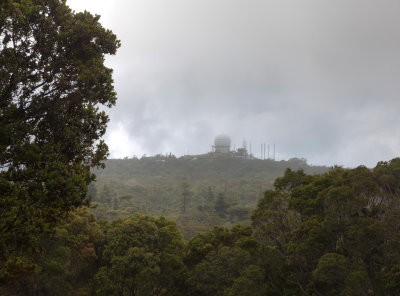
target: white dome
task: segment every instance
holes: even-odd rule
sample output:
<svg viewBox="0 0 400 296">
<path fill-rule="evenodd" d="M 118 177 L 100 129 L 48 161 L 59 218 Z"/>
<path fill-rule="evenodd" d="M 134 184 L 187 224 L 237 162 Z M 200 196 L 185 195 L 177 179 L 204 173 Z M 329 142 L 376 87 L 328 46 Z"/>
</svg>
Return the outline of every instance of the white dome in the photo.
<svg viewBox="0 0 400 296">
<path fill-rule="evenodd" d="M 230 149 L 231 145 L 231 138 L 229 136 L 225 135 L 219 135 L 215 137 L 214 144 L 215 148 L 223 147 L 226 148 Z"/>
</svg>

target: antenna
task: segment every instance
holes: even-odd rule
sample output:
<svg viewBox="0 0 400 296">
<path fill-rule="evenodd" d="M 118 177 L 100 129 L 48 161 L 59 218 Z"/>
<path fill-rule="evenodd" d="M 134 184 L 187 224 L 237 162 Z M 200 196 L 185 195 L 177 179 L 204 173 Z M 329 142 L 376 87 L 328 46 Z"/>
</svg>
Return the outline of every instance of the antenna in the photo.
<svg viewBox="0 0 400 296">
<path fill-rule="evenodd" d="M 250 157 L 252 154 L 252 150 L 251 141 L 249 144 L 250 148 L 249 146 L 250 150 L 250 155 L 249 153 Z"/>
<path fill-rule="evenodd" d="M 268 143 L 268 159 L 270 159 L 270 146 Z"/>
<path fill-rule="evenodd" d="M 264 161 L 265 157 L 265 143 L 262 144 L 263 148 L 263 154 L 262 158 Z"/>
<path fill-rule="evenodd" d="M 264 159 L 265 161 L 265 156 L 266 148 L 265 150 L 266 146 L 266 143 L 264 141 Z"/>
<path fill-rule="evenodd" d="M 263 156 L 263 145 L 261 142 L 261 152 L 260 159 L 263 159 L 262 154 Z"/>
<path fill-rule="evenodd" d="M 275 145 L 274 143 L 273 152 L 273 158 L 275 162 Z"/>
</svg>

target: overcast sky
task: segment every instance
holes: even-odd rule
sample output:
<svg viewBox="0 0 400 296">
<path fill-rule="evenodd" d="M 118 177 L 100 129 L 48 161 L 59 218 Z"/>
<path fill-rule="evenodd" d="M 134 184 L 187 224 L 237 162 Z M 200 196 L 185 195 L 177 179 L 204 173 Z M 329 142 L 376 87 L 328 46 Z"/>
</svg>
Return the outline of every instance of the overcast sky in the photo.
<svg viewBox="0 0 400 296">
<path fill-rule="evenodd" d="M 115 86 L 118 93 L 118 105 L 109 111 L 110 121 L 106 137 L 112 157 L 137 156 L 171 152 L 176 155 L 205 153 L 210 151 L 215 135 L 222 133 L 230 135 L 236 148 L 242 145 L 243 138 L 252 143 L 252 152 L 259 157 L 261 143 L 276 143 L 276 159 L 303 157 L 311 164 L 340 165 L 351 167 L 363 164 L 371 167 L 381 160 L 389 160 L 400 155 L 400 17 L 400 0 L 151 0 L 67 0 L 70 7 L 77 11 L 87 10 L 101 15 L 102 24 L 113 31 L 123 43 L 116 56 L 107 58 L 107 65 L 114 69 Z"/>
</svg>

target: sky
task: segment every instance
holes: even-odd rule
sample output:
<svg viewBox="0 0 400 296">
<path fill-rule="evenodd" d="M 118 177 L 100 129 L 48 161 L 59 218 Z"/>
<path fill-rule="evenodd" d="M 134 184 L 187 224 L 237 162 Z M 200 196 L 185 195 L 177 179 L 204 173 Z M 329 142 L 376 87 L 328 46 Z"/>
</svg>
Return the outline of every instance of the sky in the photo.
<svg viewBox="0 0 400 296">
<path fill-rule="evenodd" d="M 110 157 L 115 158 L 172 153 L 178 156 L 186 154 L 200 154 L 210 152 L 216 134 L 228 134 L 232 140 L 232 147 L 241 147 L 244 138 L 252 147 L 252 153 L 259 158 L 262 143 L 276 145 L 276 159 L 305 158 L 309 164 L 351 167 L 362 165 L 373 167 L 379 161 L 386 161 L 400 155 L 400 17 L 400 0 L 134 0 L 67 0 L 67 4 L 77 12 L 85 10 L 101 15 L 101 23 L 116 34 L 122 44 L 116 56 L 106 57 L 106 65 L 114 69 L 115 88 L 118 94 L 117 105 L 108 111 L 110 120 L 105 138 L 110 150 Z"/>
</svg>

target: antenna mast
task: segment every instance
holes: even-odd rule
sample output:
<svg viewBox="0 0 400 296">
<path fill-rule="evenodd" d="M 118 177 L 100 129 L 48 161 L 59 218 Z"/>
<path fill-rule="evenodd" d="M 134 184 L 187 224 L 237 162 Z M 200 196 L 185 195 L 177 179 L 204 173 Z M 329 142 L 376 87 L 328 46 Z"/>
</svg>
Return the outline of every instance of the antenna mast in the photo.
<svg viewBox="0 0 400 296">
<path fill-rule="evenodd" d="M 260 153 L 260 159 L 263 159 L 262 154 L 263 156 L 263 151 L 262 153 L 263 149 L 263 145 L 261 142 L 261 151 L 260 149 L 261 153 L 260 151 L 261 155 Z"/>
<path fill-rule="evenodd" d="M 265 150 L 266 146 L 266 143 L 264 141 L 264 158 L 263 158 L 265 161 L 265 156 L 266 148 Z"/>
</svg>

